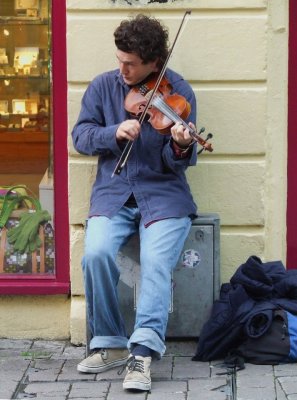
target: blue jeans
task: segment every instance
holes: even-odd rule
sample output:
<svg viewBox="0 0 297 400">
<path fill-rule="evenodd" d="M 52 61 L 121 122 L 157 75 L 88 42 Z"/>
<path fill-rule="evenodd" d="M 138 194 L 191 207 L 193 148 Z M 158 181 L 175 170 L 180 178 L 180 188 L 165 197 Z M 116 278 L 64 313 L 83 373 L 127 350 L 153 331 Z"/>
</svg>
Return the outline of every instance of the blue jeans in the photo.
<svg viewBox="0 0 297 400">
<path fill-rule="evenodd" d="M 112 219 L 102 216 L 95 216 L 88 220 L 85 239 L 85 250 L 82 262 L 84 277 L 88 316 L 92 339 L 90 343 L 90 349 L 99 348 L 122 348 L 127 347 L 131 351 L 136 343 L 145 345 L 154 351 L 154 357 L 159 358 L 165 353 L 165 335 L 171 296 L 171 273 L 177 263 L 185 241 L 190 229 L 191 221 L 189 217 L 164 219 L 153 223 L 146 228 L 142 223 L 138 208 L 123 207 Z M 137 305 L 135 326 L 133 333 L 128 341 L 123 318 L 120 311 L 117 289 L 120 273 L 116 260 L 118 252 L 131 236 L 139 230 L 140 244 L 141 288 Z"/>
</svg>

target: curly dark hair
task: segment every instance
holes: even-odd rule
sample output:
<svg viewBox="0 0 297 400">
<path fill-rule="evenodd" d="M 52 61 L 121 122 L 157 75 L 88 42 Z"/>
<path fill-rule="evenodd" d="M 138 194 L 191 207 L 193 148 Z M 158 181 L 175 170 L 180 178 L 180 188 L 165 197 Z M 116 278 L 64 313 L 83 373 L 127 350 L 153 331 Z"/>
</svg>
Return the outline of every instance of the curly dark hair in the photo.
<svg viewBox="0 0 297 400">
<path fill-rule="evenodd" d="M 154 61 L 159 58 L 158 67 L 161 68 L 167 58 L 168 52 L 168 30 L 157 19 L 141 14 L 139 14 L 132 19 L 122 21 L 118 28 L 114 31 L 115 44 L 118 49 L 124 52 L 137 54 L 142 60 L 144 64 Z"/>
</svg>

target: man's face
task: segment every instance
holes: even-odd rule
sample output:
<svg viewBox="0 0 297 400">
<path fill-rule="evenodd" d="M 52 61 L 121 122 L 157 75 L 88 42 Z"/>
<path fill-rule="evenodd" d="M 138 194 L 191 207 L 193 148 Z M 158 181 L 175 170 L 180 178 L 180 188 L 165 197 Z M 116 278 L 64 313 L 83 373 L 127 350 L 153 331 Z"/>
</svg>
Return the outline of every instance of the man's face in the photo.
<svg viewBox="0 0 297 400">
<path fill-rule="evenodd" d="M 134 53 L 127 53 L 117 49 L 116 54 L 119 64 L 119 69 L 125 83 L 129 85 L 135 85 L 143 80 L 150 74 L 158 71 L 157 65 L 157 61 L 151 62 L 144 64 L 140 57 Z"/>
</svg>

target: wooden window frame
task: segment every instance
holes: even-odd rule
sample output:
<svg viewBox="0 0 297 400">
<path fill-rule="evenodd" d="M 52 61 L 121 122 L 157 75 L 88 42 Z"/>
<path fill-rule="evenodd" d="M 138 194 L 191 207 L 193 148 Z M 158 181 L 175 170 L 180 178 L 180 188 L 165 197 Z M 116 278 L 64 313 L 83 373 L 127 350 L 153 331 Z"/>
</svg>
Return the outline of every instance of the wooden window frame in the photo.
<svg viewBox="0 0 297 400">
<path fill-rule="evenodd" d="M 12 294 L 27 295 L 68 294 L 70 289 L 69 272 L 69 229 L 68 206 L 68 172 L 67 133 L 67 71 L 66 48 L 66 0 L 52 0 L 52 77 L 53 81 L 52 92 L 53 122 L 53 130 L 54 134 L 53 143 L 53 150 L 54 162 L 53 164 L 54 182 L 55 256 L 56 274 L 52 276 L 24 275 L 15 275 L 0 276 L 0 295 Z"/>
<path fill-rule="evenodd" d="M 297 167 L 297 158 L 295 152 L 297 144 L 297 115 L 296 111 L 297 107 L 297 74 L 296 76 L 297 62 L 296 50 L 297 42 L 297 31 L 295 26 L 295 22 L 297 17 L 297 2 L 294 0 L 290 0 L 289 5 L 289 47 L 288 45 L 289 55 L 288 82 L 288 164 L 287 177 L 288 181 L 287 202 L 287 267 L 290 269 L 297 268 L 297 214 L 296 202 L 297 190 L 297 179 L 296 175 Z"/>
</svg>

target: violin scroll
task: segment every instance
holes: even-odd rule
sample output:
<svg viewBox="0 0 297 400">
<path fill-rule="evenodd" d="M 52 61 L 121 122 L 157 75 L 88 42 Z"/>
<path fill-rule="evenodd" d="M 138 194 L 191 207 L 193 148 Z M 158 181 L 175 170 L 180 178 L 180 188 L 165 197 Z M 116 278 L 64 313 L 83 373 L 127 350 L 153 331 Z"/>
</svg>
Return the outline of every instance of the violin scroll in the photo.
<svg viewBox="0 0 297 400">
<path fill-rule="evenodd" d="M 213 151 L 212 145 L 207 141 L 213 137 L 213 135 L 212 133 L 208 133 L 206 139 L 202 139 L 201 135 L 205 130 L 205 128 L 203 126 L 198 133 L 194 136 L 194 138 L 202 147 L 198 152 L 197 154 L 200 154 L 203 150 L 211 152 Z"/>
</svg>

